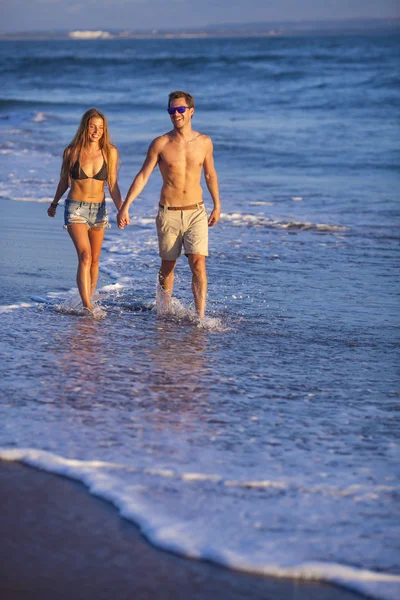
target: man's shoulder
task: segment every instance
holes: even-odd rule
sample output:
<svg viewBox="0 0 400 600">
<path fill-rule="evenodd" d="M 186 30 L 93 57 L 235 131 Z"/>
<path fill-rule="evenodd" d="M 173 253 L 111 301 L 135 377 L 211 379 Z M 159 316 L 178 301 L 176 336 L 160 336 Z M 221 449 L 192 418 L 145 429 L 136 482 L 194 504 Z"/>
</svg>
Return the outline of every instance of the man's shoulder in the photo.
<svg viewBox="0 0 400 600">
<path fill-rule="evenodd" d="M 163 134 L 154 139 L 153 142 L 154 143 L 160 144 L 160 145 L 168 143 L 172 141 L 172 138 L 171 133 L 173 132 L 167 132 Z"/>
<path fill-rule="evenodd" d="M 160 151 L 170 140 L 170 137 L 168 133 L 164 134 L 161 134 L 163 135 L 157 137 L 151 142 L 150 147 L 151 148 L 156 151 Z"/>
<path fill-rule="evenodd" d="M 212 141 L 211 137 L 203 133 L 197 132 L 195 132 L 197 135 L 196 139 L 209 146 L 210 145 L 212 145 Z"/>
<path fill-rule="evenodd" d="M 211 138 L 207 135 L 201 132 L 193 130 L 192 133 L 194 141 L 195 140 L 204 141 L 204 142 L 211 141 Z"/>
</svg>

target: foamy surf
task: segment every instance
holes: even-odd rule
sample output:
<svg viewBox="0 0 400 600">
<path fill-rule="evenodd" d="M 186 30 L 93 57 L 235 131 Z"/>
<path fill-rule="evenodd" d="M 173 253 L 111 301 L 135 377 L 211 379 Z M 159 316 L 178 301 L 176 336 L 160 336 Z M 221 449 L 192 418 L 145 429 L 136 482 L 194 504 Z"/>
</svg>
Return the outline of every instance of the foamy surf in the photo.
<svg viewBox="0 0 400 600">
<path fill-rule="evenodd" d="M 12 462 L 21 462 L 34 467 L 79 481 L 88 487 L 90 493 L 111 502 L 123 517 L 136 523 L 140 528 L 144 536 L 153 544 L 167 551 L 172 551 L 185 557 L 211 561 L 229 568 L 255 574 L 283 578 L 323 581 L 354 591 L 368 598 L 376 600 L 398 600 L 400 593 L 400 576 L 336 563 L 312 561 L 296 562 L 270 562 L 270 553 L 265 554 L 243 543 L 241 549 L 231 550 L 219 543 L 218 535 L 206 536 L 199 523 L 188 522 L 178 515 L 166 514 L 160 502 L 153 503 L 145 501 L 143 493 L 147 489 L 139 484 L 131 485 L 127 480 L 129 474 L 149 475 L 168 479 L 175 476 L 174 472 L 167 470 L 153 470 L 111 462 L 95 460 L 85 461 L 77 459 L 68 459 L 46 451 L 26 448 L 0 448 L 0 460 Z M 180 478 L 188 484 L 205 480 L 220 485 L 220 477 L 189 473 Z"/>
<path fill-rule="evenodd" d="M 221 213 L 221 220 L 230 222 L 231 225 L 239 227 L 250 226 L 260 228 L 267 228 L 287 230 L 295 230 L 314 231 L 330 233 L 341 232 L 345 232 L 348 228 L 341 225 L 295 221 L 282 221 L 272 220 L 260 215 L 237 213 Z"/>
<path fill-rule="evenodd" d="M 34 117 L 32 120 L 32 122 L 37 123 L 41 123 L 47 120 L 48 116 L 45 112 L 41 112 L 40 110 L 40 112 L 36 112 Z"/>
<path fill-rule="evenodd" d="M 21 303 L 17 303 L 8 305 L 1 305 L 0 308 L 0 314 L 3 313 L 10 313 L 10 312 L 24 308 L 29 308 L 33 306 L 31 303 L 23 302 L 19 302 Z"/>
</svg>

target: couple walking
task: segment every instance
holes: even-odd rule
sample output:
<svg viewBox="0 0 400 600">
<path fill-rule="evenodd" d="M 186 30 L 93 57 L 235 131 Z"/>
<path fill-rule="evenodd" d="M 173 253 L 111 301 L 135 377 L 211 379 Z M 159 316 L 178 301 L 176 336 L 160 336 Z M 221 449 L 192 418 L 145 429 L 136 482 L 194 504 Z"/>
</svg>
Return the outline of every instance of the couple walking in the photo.
<svg viewBox="0 0 400 600">
<path fill-rule="evenodd" d="M 120 230 L 130 224 L 129 207 L 144 188 L 157 163 L 163 179 L 156 222 L 161 262 L 159 273 L 159 282 L 167 304 L 172 295 L 176 262 L 183 248 L 192 272 L 192 288 L 196 313 L 202 318 L 205 312 L 207 288 L 206 259 L 208 252 L 208 227 L 214 226 L 220 218 L 220 204 L 217 175 L 214 167 L 212 142 L 209 137 L 192 129 L 192 119 L 194 112 L 194 98 L 184 91 L 175 91 L 169 95 L 168 110 L 173 126 L 172 130 L 156 139 L 151 143 L 142 167 L 134 180 L 123 203 L 117 181 L 118 151 L 111 143 L 105 116 L 94 108 L 84 114 L 77 132 L 71 143 L 64 151 L 60 180 L 53 200 L 48 209 L 48 215 L 54 218 L 58 202 L 69 187 L 70 189 L 65 205 L 65 225 L 78 253 L 77 284 L 84 308 L 92 311 L 92 298 L 97 284 L 99 259 L 105 230 L 109 226 L 105 202 L 104 188 L 107 181 L 111 198 L 118 210 L 117 221 Z M 207 187 L 211 195 L 214 206 L 209 218 L 205 209 L 200 182 L 203 169 Z"/>
</svg>

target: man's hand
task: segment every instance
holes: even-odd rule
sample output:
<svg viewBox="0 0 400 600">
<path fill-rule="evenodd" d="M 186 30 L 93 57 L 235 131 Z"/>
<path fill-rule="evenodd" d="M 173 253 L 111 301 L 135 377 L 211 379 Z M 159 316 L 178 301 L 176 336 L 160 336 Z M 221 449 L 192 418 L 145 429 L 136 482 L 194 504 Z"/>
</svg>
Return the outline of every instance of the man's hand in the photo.
<svg viewBox="0 0 400 600">
<path fill-rule="evenodd" d="M 208 226 L 211 227 L 212 227 L 219 221 L 220 217 L 220 209 L 213 209 L 210 216 L 208 220 Z"/>
<path fill-rule="evenodd" d="M 117 219 L 118 227 L 123 230 L 125 226 L 129 225 L 130 221 L 129 213 L 127 208 L 121 208 L 117 215 Z"/>
</svg>

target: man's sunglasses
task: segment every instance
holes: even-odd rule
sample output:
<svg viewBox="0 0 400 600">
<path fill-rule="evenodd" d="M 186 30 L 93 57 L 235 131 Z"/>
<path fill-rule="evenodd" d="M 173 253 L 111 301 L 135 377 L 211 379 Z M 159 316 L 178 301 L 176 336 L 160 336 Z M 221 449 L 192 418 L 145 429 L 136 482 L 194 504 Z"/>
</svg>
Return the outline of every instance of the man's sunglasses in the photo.
<svg viewBox="0 0 400 600">
<path fill-rule="evenodd" d="M 167 110 L 170 115 L 174 115 L 176 111 L 177 112 L 181 114 L 182 114 L 190 107 L 186 106 L 180 106 L 176 107 L 168 107 Z"/>
</svg>

